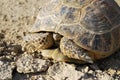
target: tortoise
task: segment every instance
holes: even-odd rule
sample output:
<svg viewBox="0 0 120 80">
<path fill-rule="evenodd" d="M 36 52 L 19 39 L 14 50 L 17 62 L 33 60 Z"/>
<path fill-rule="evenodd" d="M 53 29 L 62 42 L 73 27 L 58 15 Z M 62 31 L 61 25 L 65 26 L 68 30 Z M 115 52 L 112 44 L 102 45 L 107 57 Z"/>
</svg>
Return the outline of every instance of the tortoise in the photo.
<svg viewBox="0 0 120 80">
<path fill-rule="evenodd" d="M 28 30 L 31 34 L 26 36 L 25 40 L 29 42 L 29 44 L 32 44 L 37 50 L 41 50 L 43 56 L 50 58 L 52 58 L 58 61 L 75 62 L 83 63 L 87 62 L 88 63 L 92 63 L 96 60 L 108 57 L 120 48 L 120 8 L 117 3 L 113 0 L 51 0 L 47 3 L 41 8 L 34 25 Z M 57 42 L 58 42 L 58 46 L 54 48 L 52 48 L 56 43 Z"/>
</svg>

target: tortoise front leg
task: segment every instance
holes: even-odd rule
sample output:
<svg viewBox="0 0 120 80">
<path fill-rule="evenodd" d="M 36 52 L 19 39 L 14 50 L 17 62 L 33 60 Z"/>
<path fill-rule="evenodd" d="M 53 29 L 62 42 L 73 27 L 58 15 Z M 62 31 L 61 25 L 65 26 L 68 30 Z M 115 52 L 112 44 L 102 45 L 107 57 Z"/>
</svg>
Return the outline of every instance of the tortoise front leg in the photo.
<svg viewBox="0 0 120 80">
<path fill-rule="evenodd" d="M 77 45 L 71 40 L 64 37 L 61 39 L 60 46 L 61 51 L 65 56 L 69 56 L 67 57 L 79 60 L 90 63 L 93 63 L 93 60 L 89 54 L 90 52 L 84 49 Z"/>
</svg>

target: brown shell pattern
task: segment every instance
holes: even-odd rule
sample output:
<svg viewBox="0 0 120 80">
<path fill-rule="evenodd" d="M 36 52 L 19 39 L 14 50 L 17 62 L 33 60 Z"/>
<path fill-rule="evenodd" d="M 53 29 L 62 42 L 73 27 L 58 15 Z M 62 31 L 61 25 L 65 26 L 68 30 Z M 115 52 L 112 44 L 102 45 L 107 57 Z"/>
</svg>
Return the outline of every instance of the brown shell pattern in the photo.
<svg viewBox="0 0 120 80">
<path fill-rule="evenodd" d="M 33 32 L 46 31 L 59 33 L 59 34 L 63 35 L 63 36 L 73 40 L 75 43 L 81 47 L 86 49 L 92 52 L 96 52 L 105 54 L 109 53 L 113 53 L 115 51 L 119 48 L 120 48 L 120 8 L 117 3 L 113 0 L 50 0 L 46 5 L 42 7 L 38 16 L 35 24 L 30 31 Z"/>
</svg>

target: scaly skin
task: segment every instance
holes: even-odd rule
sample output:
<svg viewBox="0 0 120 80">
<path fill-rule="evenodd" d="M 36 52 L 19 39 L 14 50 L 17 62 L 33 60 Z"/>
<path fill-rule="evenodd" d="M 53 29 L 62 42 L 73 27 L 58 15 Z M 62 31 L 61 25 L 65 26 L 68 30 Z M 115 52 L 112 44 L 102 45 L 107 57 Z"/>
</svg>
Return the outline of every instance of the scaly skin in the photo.
<svg viewBox="0 0 120 80">
<path fill-rule="evenodd" d="M 24 37 L 24 39 L 26 42 L 26 44 L 24 44 L 24 50 L 28 51 L 29 52 L 41 51 L 41 49 L 46 49 L 52 47 L 54 44 L 54 40 L 52 36 L 54 36 L 50 33 L 31 33 L 33 34 L 28 34 L 28 35 Z"/>
</svg>

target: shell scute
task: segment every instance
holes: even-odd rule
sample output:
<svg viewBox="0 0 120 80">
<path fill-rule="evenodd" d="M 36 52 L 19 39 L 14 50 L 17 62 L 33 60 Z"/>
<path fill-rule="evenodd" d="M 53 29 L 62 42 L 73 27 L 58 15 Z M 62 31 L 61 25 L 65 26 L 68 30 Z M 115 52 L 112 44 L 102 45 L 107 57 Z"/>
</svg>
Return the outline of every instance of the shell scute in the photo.
<svg viewBox="0 0 120 80">
<path fill-rule="evenodd" d="M 114 2 L 115 4 L 115 2 L 111 0 L 107 1 L 109 0 L 104 1 L 106 0 L 97 0 L 93 2 L 82 9 L 82 14 L 80 15 L 82 15 L 80 23 L 84 25 L 85 27 L 86 28 L 97 33 L 103 33 L 112 29 L 115 27 L 115 22 L 118 18 L 120 16 L 119 11 L 117 6 L 115 6 Z M 120 21 L 119 19 L 118 21 Z M 113 7 L 114 6 L 116 7 Z"/>
<path fill-rule="evenodd" d="M 108 53 L 107 55 L 114 52 L 116 49 L 120 48 L 120 7 L 113 1 L 115 0 L 52 0 L 48 3 L 42 8 L 39 15 L 36 24 L 35 22 L 36 27 L 34 26 L 32 30 L 33 31 L 46 31 L 58 33 L 65 37 L 69 39 L 71 39 L 78 45 L 83 48 L 92 52 Z"/>
<path fill-rule="evenodd" d="M 63 24 L 72 24 L 70 23 L 74 24 L 72 23 L 78 23 L 80 19 L 80 9 L 72 7 L 69 7 L 64 5 L 62 6 L 61 7 L 60 12 L 61 18 L 60 18 L 62 22 L 60 23 Z"/>
</svg>

